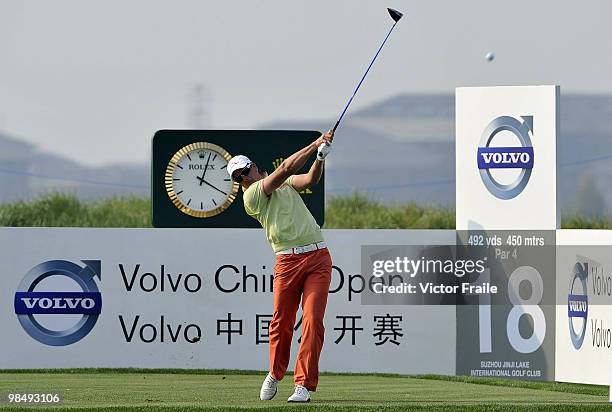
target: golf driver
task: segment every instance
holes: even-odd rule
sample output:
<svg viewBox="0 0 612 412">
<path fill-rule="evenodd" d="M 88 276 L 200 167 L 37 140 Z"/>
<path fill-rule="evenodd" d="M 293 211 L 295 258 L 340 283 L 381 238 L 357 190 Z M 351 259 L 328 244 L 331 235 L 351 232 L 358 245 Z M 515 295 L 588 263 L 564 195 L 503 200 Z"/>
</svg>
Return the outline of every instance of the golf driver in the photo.
<svg viewBox="0 0 612 412">
<path fill-rule="evenodd" d="M 391 34 L 397 23 L 402 17 L 403 13 L 393 9 L 387 8 L 389 15 L 393 19 L 394 23 L 386 36 L 366 70 L 363 76 L 359 82 L 353 93 L 333 128 L 331 132 L 335 132 L 339 125 L 352 101 L 367 75 L 374 62 L 378 56 L 384 45 Z"/>
</svg>

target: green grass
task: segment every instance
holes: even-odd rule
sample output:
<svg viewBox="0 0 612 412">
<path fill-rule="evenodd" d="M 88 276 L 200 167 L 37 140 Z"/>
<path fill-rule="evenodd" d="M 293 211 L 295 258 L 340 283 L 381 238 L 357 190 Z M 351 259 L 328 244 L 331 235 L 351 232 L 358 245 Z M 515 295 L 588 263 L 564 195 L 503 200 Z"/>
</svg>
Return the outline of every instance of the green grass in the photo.
<svg viewBox="0 0 612 412">
<path fill-rule="evenodd" d="M 577 384 L 557 382 L 535 381 L 527 381 L 503 379 L 474 377 L 468 376 L 427 375 L 417 376 L 422 379 L 445 380 L 455 382 L 461 382 L 475 384 L 498 386 L 527 388 L 532 389 L 583 394 L 587 394 L 601 396 L 608 396 L 609 392 L 609 387 L 600 385 Z"/>
<path fill-rule="evenodd" d="M 31 227 L 151 227 L 150 199 L 146 198 L 130 197 L 118 197 L 90 202 L 84 202 L 72 195 L 54 193 L 34 200 L 0 204 L 0 226 Z"/>
<path fill-rule="evenodd" d="M 73 195 L 54 193 L 34 200 L 0 204 L 0 226 L 27 227 L 136 227 L 144 228 L 151 227 L 151 207 L 149 198 L 129 197 L 119 197 L 90 202 L 81 201 Z M 455 210 L 434 206 L 422 206 L 410 203 L 404 204 L 383 204 L 361 194 L 355 193 L 350 195 L 334 197 L 327 201 L 325 229 L 341 228 L 416 229 L 455 229 Z M 562 219 L 562 227 L 569 229 L 612 229 L 612 222 L 605 218 L 591 219 L 567 216 Z"/>
<path fill-rule="evenodd" d="M 600 217 L 601 218 L 585 218 L 573 216 L 562 218 L 562 227 L 565 229 L 612 229 L 612 223 L 609 219 Z"/>
<path fill-rule="evenodd" d="M 582 385 L 511 381 L 492 379 L 442 377 L 433 375 L 421 376 L 346 374 L 322 374 L 317 392 L 312 395 L 313 401 L 307 405 L 288 405 L 285 400 L 292 391 L 291 376 L 280 382 L 278 395 L 270 402 L 259 401 L 258 395 L 263 373 L 241 373 L 234 371 L 186 371 L 176 370 L 171 373 L 161 370 L 148 371 L 138 370 L 65 370 L 52 372 L 6 371 L 0 372 L 0 393 L 4 396 L 10 392 L 60 393 L 64 404 L 52 410 L 119 410 L 190 411 L 210 409 L 220 410 L 345 411 L 363 410 L 370 411 L 400 411 L 411 410 L 434 411 L 572 411 L 608 409 L 606 388 L 595 386 L 588 390 Z"/>
<path fill-rule="evenodd" d="M 432 206 L 425 207 L 410 203 L 404 204 L 385 205 L 360 194 L 353 194 L 349 196 L 331 198 L 327 203 L 325 228 L 362 228 L 395 229 L 413 228 L 428 229 L 455 229 L 455 215 L 453 210 Z"/>
</svg>

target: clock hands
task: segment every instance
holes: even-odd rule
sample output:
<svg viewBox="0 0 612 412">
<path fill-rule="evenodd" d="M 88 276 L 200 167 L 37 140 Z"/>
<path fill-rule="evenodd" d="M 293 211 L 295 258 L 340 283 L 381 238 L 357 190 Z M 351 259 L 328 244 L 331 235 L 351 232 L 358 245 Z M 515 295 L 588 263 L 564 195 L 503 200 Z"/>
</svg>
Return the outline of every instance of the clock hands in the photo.
<svg viewBox="0 0 612 412">
<path fill-rule="evenodd" d="M 199 182 L 199 186 L 202 186 L 202 184 L 205 184 L 210 187 L 226 196 L 229 194 L 225 192 L 212 184 L 205 180 L 206 173 L 208 169 L 210 162 L 212 154 L 212 152 L 209 152 L 209 155 L 205 165 L 204 170 L 201 176 L 196 175 L 195 177 Z M 200 204 L 200 209 L 204 208 L 203 207 L 202 201 Z M 191 199 L 190 198 L 187 204 L 191 203 Z M 182 190 L 181 192 L 177 193 L 177 195 L 183 192 Z M 178 179 L 173 179 L 173 181 L 176 180 L 180 180 Z M 213 198 L 213 203 L 217 204 L 215 203 Z M 177 166 L 179 166 L 178 163 Z M 215 157 L 216 159 L 216 154 Z"/>
<path fill-rule="evenodd" d="M 219 189 L 213 185 L 203 179 L 197 178 L 200 180 L 200 184 L 203 183 L 209 186 L 223 194 L 227 196 L 227 193 Z"/>
<path fill-rule="evenodd" d="M 209 155 L 205 166 L 204 171 L 201 177 L 196 175 L 196 177 L 199 181 L 199 185 L 202 186 L 203 183 L 209 186 L 223 194 L 227 196 L 227 193 L 223 191 L 206 181 L 205 178 L 206 171 L 208 170 L 208 167 L 212 153 L 209 152 Z"/>
<path fill-rule="evenodd" d="M 200 187 L 204 181 L 205 175 L 208 168 L 208 166 L 210 159 L 212 153 L 210 151 L 209 154 L 205 167 L 203 174 L 201 178 L 197 176 L 196 176 L 200 182 Z"/>
</svg>

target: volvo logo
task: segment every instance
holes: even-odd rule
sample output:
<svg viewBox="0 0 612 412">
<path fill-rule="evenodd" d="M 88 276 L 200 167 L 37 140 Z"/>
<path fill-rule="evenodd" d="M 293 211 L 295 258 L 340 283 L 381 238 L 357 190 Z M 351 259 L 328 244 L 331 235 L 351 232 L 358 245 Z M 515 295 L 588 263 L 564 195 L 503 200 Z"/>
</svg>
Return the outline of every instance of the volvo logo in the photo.
<svg viewBox="0 0 612 412">
<path fill-rule="evenodd" d="M 587 286 L 588 269 L 589 263 L 576 263 L 570 276 L 570 285 L 568 299 L 568 309 L 569 331 L 572 342 L 575 349 L 580 349 L 583 343 L 587 326 L 588 307 Z M 582 326 L 575 330 L 574 319 L 578 319 Z M 580 287 L 581 293 L 577 292 Z"/>
<path fill-rule="evenodd" d="M 491 121 L 487 126 L 482 134 L 477 154 L 477 163 L 482 181 L 491 194 L 500 199 L 507 200 L 518 196 L 525 188 L 529 180 L 534 162 L 534 155 L 530 133 L 533 134 L 533 116 L 522 116 L 522 122 L 513 117 L 507 116 L 500 116 Z M 518 139 L 521 146 L 504 147 L 490 146 L 496 135 L 503 131 L 512 132 Z M 514 181 L 508 184 L 499 182 L 492 176 L 491 169 L 521 169 L 520 173 Z"/>
<path fill-rule="evenodd" d="M 72 262 L 61 260 L 52 260 L 37 265 L 28 272 L 19 285 L 14 300 L 15 312 L 24 330 L 34 339 L 44 344 L 52 346 L 64 346 L 77 342 L 87 335 L 95 325 L 101 312 L 102 304 L 101 295 L 93 277 L 101 278 L 101 262 L 97 260 L 83 260 L 84 266 L 80 266 Z M 76 282 L 81 291 L 36 291 L 37 286 L 48 278 L 63 277 Z M 49 328 L 40 323 L 35 315 L 50 316 L 68 316 L 68 322 L 75 315 L 81 315 L 76 322 L 69 327 L 64 327 L 59 330 Z"/>
</svg>

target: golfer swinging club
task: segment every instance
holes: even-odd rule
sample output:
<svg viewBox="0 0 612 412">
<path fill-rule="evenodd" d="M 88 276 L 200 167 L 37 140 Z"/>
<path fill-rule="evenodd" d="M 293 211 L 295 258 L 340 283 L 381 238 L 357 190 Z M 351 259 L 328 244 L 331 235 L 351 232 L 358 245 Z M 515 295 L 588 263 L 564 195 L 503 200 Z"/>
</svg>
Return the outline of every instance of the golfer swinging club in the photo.
<svg viewBox="0 0 612 412">
<path fill-rule="evenodd" d="M 291 345 L 298 306 L 302 300 L 302 335 L 294 373 L 295 392 L 288 398 L 289 402 L 310 402 L 310 391 L 315 391 L 318 383 L 318 363 L 324 339 L 324 316 L 331 276 L 331 258 L 318 225 L 298 193 L 318 183 L 323 171 L 324 159 L 330 151 L 333 135 L 331 131 L 322 135 L 312 143 L 285 159 L 278 168 L 269 175 L 244 155 L 235 156 L 229 161 L 227 170 L 233 180 L 241 183 L 244 193 L 244 206 L 247 213 L 259 221 L 266 232 L 267 238 L 277 256 L 273 279 L 274 301 L 273 316 L 269 326 L 270 369 L 261 387 L 260 400 L 270 400 L 277 394 L 277 382 L 283 378 L 289 363 Z M 306 174 L 296 174 L 316 151 L 318 156 Z"/>
</svg>

